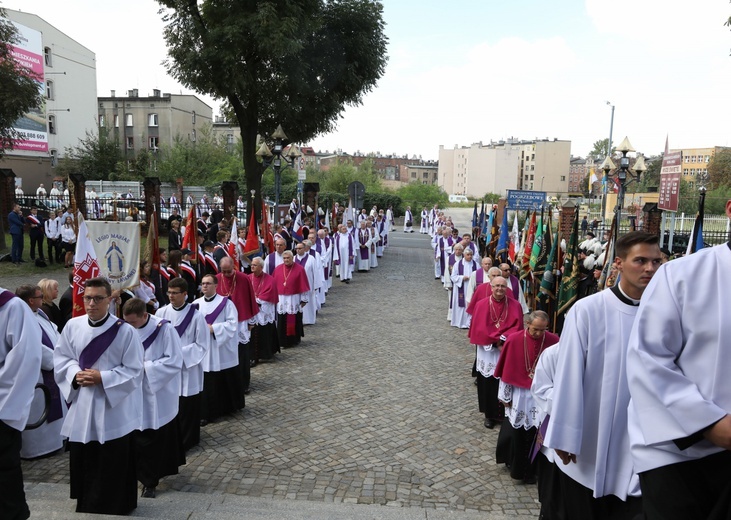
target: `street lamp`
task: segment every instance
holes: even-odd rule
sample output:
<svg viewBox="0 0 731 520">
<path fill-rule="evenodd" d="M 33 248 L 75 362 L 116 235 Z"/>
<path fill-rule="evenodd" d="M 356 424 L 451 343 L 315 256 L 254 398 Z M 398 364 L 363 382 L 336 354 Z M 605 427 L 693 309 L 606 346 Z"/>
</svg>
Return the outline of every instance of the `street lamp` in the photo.
<svg viewBox="0 0 731 520">
<path fill-rule="evenodd" d="M 275 214 L 276 222 L 280 223 L 279 201 L 281 186 L 281 172 L 285 170 L 289 167 L 293 168 L 295 162 L 301 155 L 299 148 L 295 145 L 291 145 L 287 153 L 283 155 L 284 147 L 284 141 L 288 138 L 279 124 L 277 129 L 271 136 L 273 143 L 272 150 L 267 146 L 266 142 L 262 142 L 261 146 L 256 153 L 262 160 L 262 164 L 265 169 L 271 166 L 275 175 Z"/>
<path fill-rule="evenodd" d="M 610 171 L 615 169 L 616 167 L 611 159 L 611 158 L 608 154 L 600 167 L 604 172 L 602 183 L 602 193 L 601 212 L 602 226 L 603 230 L 606 230 L 605 220 L 606 210 L 606 197 L 608 181 Z"/>
<path fill-rule="evenodd" d="M 618 237 L 619 225 L 621 216 L 621 212 L 624 204 L 624 199 L 627 185 L 634 181 L 638 181 L 646 170 L 643 156 L 638 154 L 633 168 L 630 170 L 630 158 L 626 155 L 630 152 L 636 152 L 626 136 L 623 141 L 618 145 L 617 150 L 622 153 L 617 174 L 619 185 L 617 204 L 615 208 L 615 217 L 616 221 L 615 228 L 615 244 Z"/>
</svg>

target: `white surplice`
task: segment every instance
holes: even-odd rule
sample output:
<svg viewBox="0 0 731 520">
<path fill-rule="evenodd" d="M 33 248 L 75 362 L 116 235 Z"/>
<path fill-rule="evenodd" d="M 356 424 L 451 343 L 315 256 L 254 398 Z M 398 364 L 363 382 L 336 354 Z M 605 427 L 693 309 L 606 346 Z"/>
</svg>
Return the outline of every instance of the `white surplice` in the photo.
<svg viewBox="0 0 731 520">
<path fill-rule="evenodd" d="M 142 430 L 151 429 L 158 429 L 168 423 L 178 415 L 179 396 L 181 383 L 181 368 L 183 362 L 179 336 L 170 323 L 164 323 L 162 318 L 150 314 L 147 324 L 136 330 L 142 343 L 159 328 L 157 335 L 144 353 L 144 375 L 142 384 L 143 396 L 143 407 Z"/>
<path fill-rule="evenodd" d="M 203 390 L 203 368 L 202 363 L 210 347 L 211 335 L 204 317 L 198 310 L 193 310 L 193 317 L 180 338 L 183 361 L 181 372 L 180 396 L 185 397 L 195 396 Z M 176 309 L 170 304 L 158 309 L 156 316 L 168 320 L 175 328 L 183 321 L 190 310 L 190 304 L 185 304 L 181 309 Z"/>
<path fill-rule="evenodd" d="M 540 421 L 541 424 L 552 411 L 554 380 L 559 351 L 559 343 L 546 348 L 541 354 L 536 369 L 531 387 L 531 392 L 538 408 L 541 412 Z M 551 463 L 557 459 L 554 450 L 542 444 L 541 451 Z"/>
<path fill-rule="evenodd" d="M 367 229 L 358 229 L 356 236 L 355 263 L 355 268 L 359 271 L 370 271 L 370 254 L 371 236 L 369 230 Z M 365 258 L 362 257 L 365 252 Z"/>
<path fill-rule="evenodd" d="M 209 349 L 202 363 L 204 372 L 218 372 L 238 365 L 238 335 L 239 325 L 237 308 L 228 298 L 224 308 L 218 315 L 212 325 L 213 332 Z M 218 294 L 209 301 L 204 297 L 199 298 L 195 301 L 204 317 L 210 314 L 217 308 L 224 297 Z"/>
<path fill-rule="evenodd" d="M 451 276 L 452 286 L 453 284 L 451 307 L 451 326 L 465 329 L 469 328 L 471 317 L 466 311 L 468 303 L 467 296 L 467 287 L 469 284 L 469 278 L 475 270 L 480 268 L 478 263 L 474 259 L 469 262 L 462 259 L 454 264 Z M 464 296 L 463 301 L 463 306 L 459 306 L 459 293 L 460 287 L 463 291 Z M 462 266 L 463 274 L 459 274 L 460 266 Z M 468 281 L 463 278 L 468 276 Z"/>
<path fill-rule="evenodd" d="M 337 267 L 339 276 L 341 280 L 352 279 L 353 264 L 350 263 L 350 255 L 358 255 L 358 246 L 352 235 L 348 232 L 344 233 L 337 232 L 335 235 L 333 247 L 333 260 Z"/>
<path fill-rule="evenodd" d="M 61 433 L 73 442 L 87 443 L 91 441 L 103 442 L 119 438 L 142 427 L 142 388 L 144 351 L 136 330 L 129 324 L 116 325 L 118 318 L 110 314 L 101 326 L 91 326 L 86 315 L 73 318 L 65 325 L 54 351 L 54 364 L 55 378 L 63 397 L 70 405 Z M 74 388 L 73 383 L 76 375 L 81 369 L 78 358 L 92 339 L 107 331 L 112 327 L 119 327 L 118 334 L 91 368 L 101 371 L 102 384 Z"/>
<path fill-rule="evenodd" d="M 576 455 L 577 462 L 558 466 L 566 474 L 584 486 L 593 490 L 596 498 L 612 494 L 625 501 L 627 496 L 640 496 L 639 480 L 632 463 L 627 426 L 627 408 L 629 401 L 625 364 L 627 342 L 638 307 L 623 302 L 608 289 L 578 301 L 568 312 L 561 336 L 561 345 L 554 384 L 552 412 L 544 444 L 554 449 L 560 449 Z"/>
<path fill-rule="evenodd" d="M 673 442 L 699 432 L 731 412 L 731 380 L 728 373 L 731 362 L 729 343 L 731 336 L 731 320 L 728 297 L 731 286 L 731 251 L 726 243 L 664 264 L 654 276 L 644 293 L 628 348 L 628 378 L 632 401 L 630 407 L 630 434 L 632 442 L 632 454 L 638 471 L 642 472 L 671 464 L 702 458 L 723 450 L 704 439 L 681 452 Z"/>
<path fill-rule="evenodd" d="M 295 261 L 303 267 L 306 273 L 310 288 L 306 304 L 302 309 L 302 317 L 303 325 L 311 325 L 316 323 L 317 301 L 317 292 L 319 279 L 317 274 L 320 274 L 320 266 L 316 258 L 308 254 L 301 256 L 296 254 Z"/>
</svg>

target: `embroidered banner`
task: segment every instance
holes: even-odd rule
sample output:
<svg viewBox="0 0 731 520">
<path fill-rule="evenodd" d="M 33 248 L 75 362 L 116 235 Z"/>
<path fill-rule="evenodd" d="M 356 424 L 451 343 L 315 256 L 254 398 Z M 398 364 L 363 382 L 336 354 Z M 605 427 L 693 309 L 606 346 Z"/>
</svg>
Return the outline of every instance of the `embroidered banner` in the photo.
<svg viewBox="0 0 731 520">
<path fill-rule="evenodd" d="M 140 223 L 128 222 L 111 222 L 95 221 L 86 223 L 88 228 L 92 244 L 96 253 L 102 276 L 108 279 L 113 289 L 122 289 L 139 285 L 140 241 Z"/>
</svg>

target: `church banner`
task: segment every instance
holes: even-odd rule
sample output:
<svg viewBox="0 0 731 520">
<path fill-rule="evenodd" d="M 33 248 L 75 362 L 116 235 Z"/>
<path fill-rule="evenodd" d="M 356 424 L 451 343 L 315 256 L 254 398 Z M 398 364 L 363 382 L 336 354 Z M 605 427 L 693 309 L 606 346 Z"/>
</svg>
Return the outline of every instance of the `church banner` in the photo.
<svg viewBox="0 0 731 520">
<path fill-rule="evenodd" d="M 140 224 L 133 222 L 117 222 L 87 221 L 90 238 L 97 256 L 99 266 L 101 271 L 101 275 L 108 279 L 113 289 L 123 289 L 139 285 L 140 274 L 139 270 L 140 258 Z"/>
</svg>

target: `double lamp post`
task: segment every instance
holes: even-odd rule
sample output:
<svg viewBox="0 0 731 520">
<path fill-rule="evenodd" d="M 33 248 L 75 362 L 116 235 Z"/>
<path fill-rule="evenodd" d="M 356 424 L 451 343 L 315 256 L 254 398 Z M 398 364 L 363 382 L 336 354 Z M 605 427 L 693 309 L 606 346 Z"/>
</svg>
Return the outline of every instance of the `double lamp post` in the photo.
<svg viewBox="0 0 731 520">
<path fill-rule="evenodd" d="M 277 130 L 270 136 L 273 141 L 273 147 L 270 149 L 264 140 L 256 153 L 262 160 L 262 164 L 265 169 L 271 166 L 274 172 L 275 178 L 275 223 L 281 223 L 279 207 L 281 184 L 281 172 L 285 170 L 289 167 L 294 168 L 295 162 L 302 155 L 298 147 L 294 144 L 290 146 L 288 151 L 284 154 L 284 142 L 288 138 L 279 124 Z"/>
</svg>

